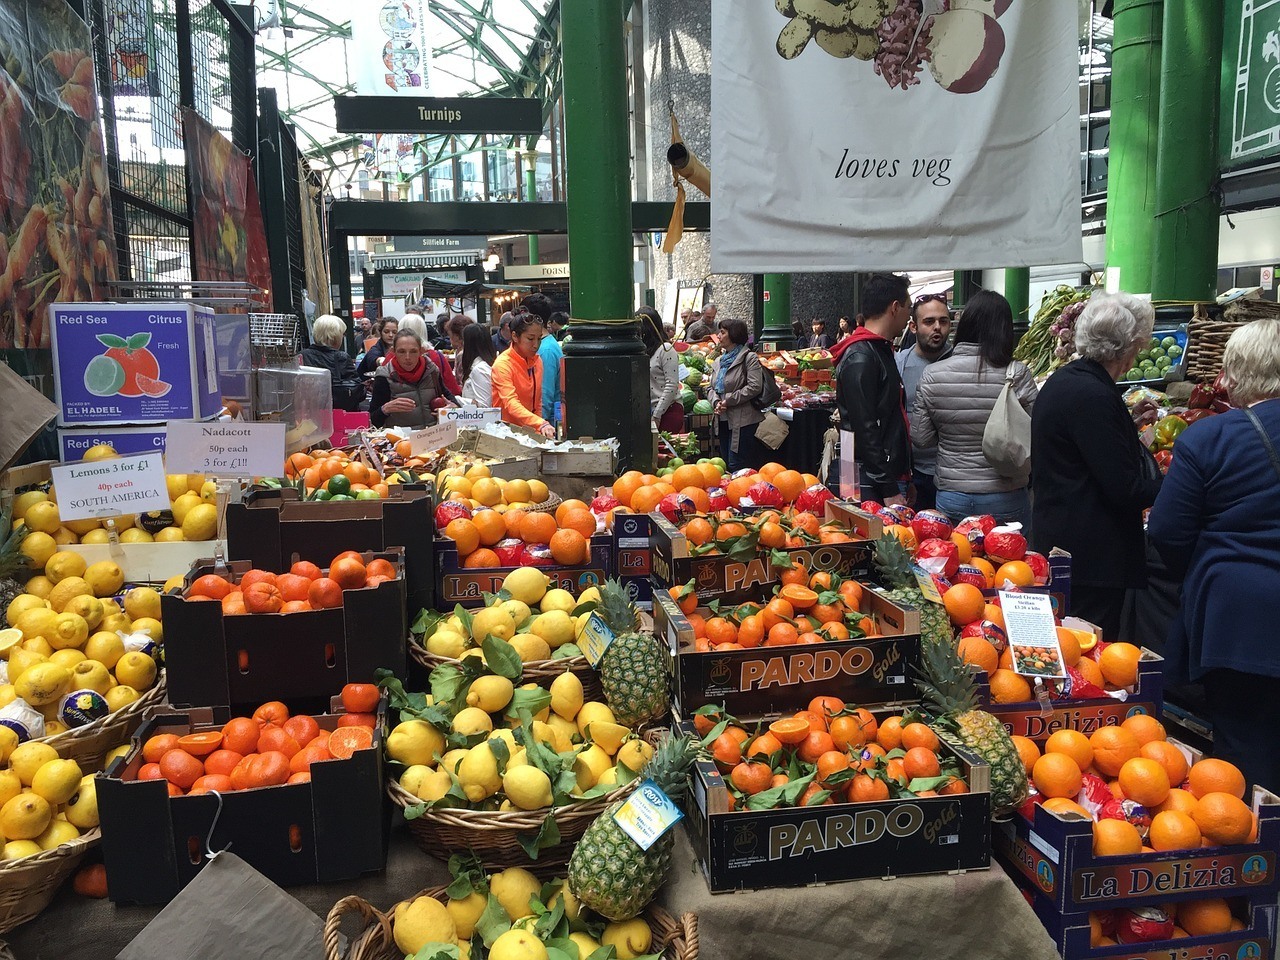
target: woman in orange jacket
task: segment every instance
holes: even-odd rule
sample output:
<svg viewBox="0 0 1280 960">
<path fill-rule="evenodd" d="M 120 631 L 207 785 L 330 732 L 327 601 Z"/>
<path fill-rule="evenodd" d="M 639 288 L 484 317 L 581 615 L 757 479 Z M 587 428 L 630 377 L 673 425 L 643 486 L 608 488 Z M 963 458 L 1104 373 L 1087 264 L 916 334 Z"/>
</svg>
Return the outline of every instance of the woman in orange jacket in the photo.
<svg viewBox="0 0 1280 960">
<path fill-rule="evenodd" d="M 511 346 L 498 357 L 492 368 L 492 404 L 501 410 L 503 422 L 532 428 L 548 438 L 554 438 L 554 427 L 540 416 L 542 401 L 542 362 L 538 352 L 543 330 L 538 318 L 525 314 L 516 317 L 511 324 Z"/>
</svg>

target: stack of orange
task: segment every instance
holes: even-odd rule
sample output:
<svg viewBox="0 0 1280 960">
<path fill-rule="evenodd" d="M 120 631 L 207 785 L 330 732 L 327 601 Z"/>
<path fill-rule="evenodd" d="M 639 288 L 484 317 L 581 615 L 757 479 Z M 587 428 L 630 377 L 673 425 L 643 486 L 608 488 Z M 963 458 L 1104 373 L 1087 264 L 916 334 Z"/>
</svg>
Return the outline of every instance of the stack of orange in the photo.
<svg viewBox="0 0 1280 960">
<path fill-rule="evenodd" d="M 1077 801 L 1087 774 L 1104 779 L 1115 799 L 1130 800 L 1145 807 L 1153 817 L 1145 842 L 1137 827 L 1126 820 L 1100 819 L 1094 823 L 1094 853 L 1100 856 L 1124 855 L 1256 841 L 1257 819 L 1243 799 L 1246 783 L 1241 770 L 1226 761 L 1210 758 L 1191 763 L 1180 748 L 1168 741 L 1164 725 L 1148 714 L 1135 714 L 1118 726 L 1102 728 L 1088 737 L 1075 730 L 1058 730 L 1047 739 L 1042 753 L 1030 739 L 1013 737 L 1044 807 L 1055 813 L 1071 813 L 1093 819 L 1089 811 Z"/>
<path fill-rule="evenodd" d="M 167 780 L 169 796 L 197 795 L 215 791 L 226 792 L 310 781 L 312 762 L 349 758 L 356 750 L 372 748 L 379 689 L 373 684 L 347 684 L 341 693 L 345 711 L 332 731 L 322 729 L 314 717 L 290 714 L 286 705 L 278 701 L 264 703 L 249 717 L 234 718 L 219 730 L 198 731 L 185 735 L 161 734 L 150 737 L 142 746 L 143 761 L 134 780 Z"/>
<path fill-rule="evenodd" d="M 669 588 L 669 593 L 693 627 L 696 652 L 722 651 L 767 646 L 786 646 L 798 644 L 813 644 L 879 635 L 874 619 L 861 613 L 865 589 L 855 580 L 838 578 L 823 570 L 811 574 L 796 566 L 785 573 L 787 579 L 765 603 L 745 602 L 729 611 L 708 617 L 697 611 L 697 594 L 689 585 Z"/>
<path fill-rule="evenodd" d="M 1237 916 L 1231 901 L 1223 898 L 1207 898 L 1198 900 L 1162 903 L 1160 907 L 1174 923 L 1171 939 L 1219 935 L 1247 929 L 1247 924 Z M 1116 933 L 1120 910 L 1108 911 L 1095 911 L 1089 915 L 1091 947 L 1104 947 L 1117 945 Z M 1157 942 L 1143 943 L 1145 951 L 1157 947 Z M 1168 955 L 1179 955 L 1187 952 L 1171 950 Z M 1216 950 L 1209 949 L 1206 955 L 1217 954 Z"/>
<path fill-rule="evenodd" d="M 451 520 L 442 531 L 445 537 L 454 541 L 462 566 L 466 568 L 495 568 L 521 565 L 520 553 L 524 547 L 546 547 L 557 565 L 577 565 L 590 561 L 590 540 L 597 530 L 597 519 L 586 503 L 577 499 L 568 499 L 559 504 L 554 513 L 530 511 L 516 507 L 500 512 L 492 508 L 477 509 L 471 517 Z"/>
<path fill-rule="evenodd" d="M 337 476 L 344 476 L 349 483 L 350 492 L 353 497 L 364 491 L 373 491 L 380 498 L 388 497 L 390 488 L 379 471 L 373 467 L 359 460 L 353 460 L 349 454 L 340 450 L 331 450 L 291 454 L 285 461 L 285 476 L 289 479 L 303 479 L 308 494 L 327 488 L 328 481 Z"/>
<path fill-rule="evenodd" d="M 728 724 L 710 747 L 714 762 L 725 777 L 732 809 L 743 809 L 746 798 L 780 787 L 771 808 L 854 802 L 882 801 L 904 797 L 925 797 L 969 792 L 957 761 L 941 751 L 939 738 L 929 726 L 903 714 L 880 718 L 865 708 L 849 706 L 834 696 L 814 697 L 807 709 L 773 722 L 753 735 L 732 718 L 710 709 L 695 715 L 695 728 L 706 738 L 721 720 Z M 788 791 L 794 764 L 802 775 Z"/>
<path fill-rule="evenodd" d="M 256 569 L 248 570 L 235 582 L 219 575 L 207 574 L 195 579 L 184 594 L 188 601 L 219 601 L 225 615 L 263 614 L 278 613 L 287 614 L 343 607 L 343 590 L 373 587 L 396 578 L 396 568 L 390 561 L 380 558 L 369 559 L 355 551 L 345 551 L 332 560 L 326 572 L 310 561 L 296 561 L 288 573 L 282 574 Z"/>
</svg>

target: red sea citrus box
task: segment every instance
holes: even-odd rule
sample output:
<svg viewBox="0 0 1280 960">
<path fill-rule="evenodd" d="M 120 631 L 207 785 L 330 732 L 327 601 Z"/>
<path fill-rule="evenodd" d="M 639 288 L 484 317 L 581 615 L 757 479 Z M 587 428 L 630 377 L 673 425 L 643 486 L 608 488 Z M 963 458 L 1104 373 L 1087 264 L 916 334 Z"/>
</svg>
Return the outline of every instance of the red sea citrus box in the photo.
<svg viewBox="0 0 1280 960">
<path fill-rule="evenodd" d="M 60 303 L 50 306 L 50 331 L 59 426 L 164 423 L 172 419 L 204 420 L 216 416 L 221 410 L 212 310 L 189 303 L 112 304 L 108 303 Z"/>
</svg>

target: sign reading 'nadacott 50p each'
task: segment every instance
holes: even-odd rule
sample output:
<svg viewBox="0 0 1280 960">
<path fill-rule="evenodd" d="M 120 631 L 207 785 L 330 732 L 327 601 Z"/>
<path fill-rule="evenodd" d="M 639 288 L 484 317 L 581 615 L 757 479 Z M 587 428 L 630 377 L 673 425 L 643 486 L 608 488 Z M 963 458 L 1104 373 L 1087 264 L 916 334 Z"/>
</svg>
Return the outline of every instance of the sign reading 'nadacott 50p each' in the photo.
<svg viewBox="0 0 1280 960">
<path fill-rule="evenodd" d="M 905 269 L 959 269 L 1075 262 L 1081 259 L 1076 3 L 1019 0 L 927 0 L 922 4 L 900 0 L 745 0 L 713 4 L 713 93 L 711 157 L 716 183 L 711 232 L 713 272 L 757 273 Z"/>
</svg>

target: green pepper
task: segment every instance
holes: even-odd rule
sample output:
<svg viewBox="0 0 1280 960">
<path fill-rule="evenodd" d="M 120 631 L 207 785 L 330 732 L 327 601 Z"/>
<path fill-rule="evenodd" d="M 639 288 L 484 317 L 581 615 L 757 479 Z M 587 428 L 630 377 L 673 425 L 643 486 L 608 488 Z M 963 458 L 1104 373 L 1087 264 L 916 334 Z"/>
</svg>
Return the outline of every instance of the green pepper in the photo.
<svg viewBox="0 0 1280 960">
<path fill-rule="evenodd" d="M 1172 449 L 1178 436 L 1188 427 L 1188 423 L 1180 417 L 1175 415 L 1169 415 L 1158 421 L 1156 425 L 1156 450 L 1167 450 Z"/>
</svg>

